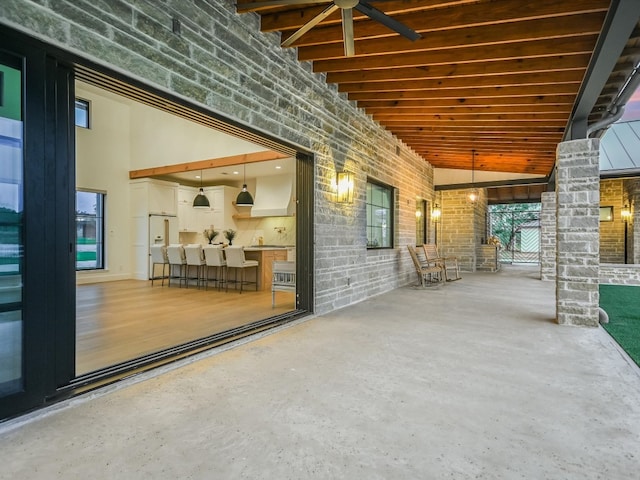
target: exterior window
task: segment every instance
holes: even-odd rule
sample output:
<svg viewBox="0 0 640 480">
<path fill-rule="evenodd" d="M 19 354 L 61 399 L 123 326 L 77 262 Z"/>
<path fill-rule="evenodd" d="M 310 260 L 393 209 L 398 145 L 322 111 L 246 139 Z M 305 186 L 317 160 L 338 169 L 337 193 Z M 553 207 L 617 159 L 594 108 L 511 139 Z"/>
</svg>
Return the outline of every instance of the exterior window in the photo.
<svg viewBox="0 0 640 480">
<path fill-rule="evenodd" d="M 80 99 L 75 99 L 75 124 L 77 127 L 86 128 L 88 129 L 90 125 L 89 118 L 90 120 L 89 109 L 89 101 Z"/>
<path fill-rule="evenodd" d="M 427 223 L 428 201 L 421 199 L 416 200 L 416 245 L 419 246 L 427 243 Z"/>
<path fill-rule="evenodd" d="M 389 248 L 393 247 L 393 188 L 389 186 L 368 180 L 366 192 L 367 226 L 367 248 Z"/>
<path fill-rule="evenodd" d="M 104 212 L 105 194 L 96 192 L 78 191 L 76 195 L 76 270 L 83 270 L 104 269 Z"/>
</svg>

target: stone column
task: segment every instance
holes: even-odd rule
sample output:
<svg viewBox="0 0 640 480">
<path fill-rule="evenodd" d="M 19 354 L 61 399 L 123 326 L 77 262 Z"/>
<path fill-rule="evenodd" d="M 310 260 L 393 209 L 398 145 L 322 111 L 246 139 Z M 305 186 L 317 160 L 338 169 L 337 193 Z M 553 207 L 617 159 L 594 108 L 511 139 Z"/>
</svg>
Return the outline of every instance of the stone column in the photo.
<svg viewBox="0 0 640 480">
<path fill-rule="evenodd" d="M 556 213 L 557 205 L 555 192 L 543 192 L 541 196 L 541 259 L 540 270 L 541 280 L 546 281 L 555 281 L 556 277 Z"/>
<path fill-rule="evenodd" d="M 598 327 L 599 277 L 599 139 L 585 139 L 563 142 L 557 146 L 557 169 L 556 184 L 557 204 L 556 311 L 558 324 Z"/>
</svg>

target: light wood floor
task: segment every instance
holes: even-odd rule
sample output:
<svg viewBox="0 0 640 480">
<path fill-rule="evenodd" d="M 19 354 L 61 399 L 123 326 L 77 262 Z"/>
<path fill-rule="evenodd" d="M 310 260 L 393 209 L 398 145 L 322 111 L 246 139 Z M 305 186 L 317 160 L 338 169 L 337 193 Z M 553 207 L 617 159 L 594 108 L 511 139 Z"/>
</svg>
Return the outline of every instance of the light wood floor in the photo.
<svg viewBox="0 0 640 480">
<path fill-rule="evenodd" d="M 215 288 L 197 289 L 195 285 L 188 288 L 173 286 L 161 286 L 157 280 L 152 288 L 150 281 L 126 280 L 77 286 L 76 315 L 76 374 L 80 375 L 170 347 L 293 310 L 294 306 L 294 294 L 289 292 L 276 292 L 276 307 L 271 307 L 271 291 L 253 291 L 251 286 L 241 294 L 233 290 L 218 292 Z"/>
</svg>

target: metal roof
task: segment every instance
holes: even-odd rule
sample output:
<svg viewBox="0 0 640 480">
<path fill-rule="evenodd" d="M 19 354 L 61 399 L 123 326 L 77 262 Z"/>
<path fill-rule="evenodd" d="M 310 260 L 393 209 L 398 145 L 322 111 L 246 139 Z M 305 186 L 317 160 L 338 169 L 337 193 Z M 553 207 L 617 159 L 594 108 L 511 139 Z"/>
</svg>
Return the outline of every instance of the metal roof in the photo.
<svg viewBox="0 0 640 480">
<path fill-rule="evenodd" d="M 640 174 L 640 121 L 630 121 L 611 125 L 601 139 L 600 148 L 600 170 L 602 173 L 616 171 L 625 171 L 636 174 Z"/>
</svg>

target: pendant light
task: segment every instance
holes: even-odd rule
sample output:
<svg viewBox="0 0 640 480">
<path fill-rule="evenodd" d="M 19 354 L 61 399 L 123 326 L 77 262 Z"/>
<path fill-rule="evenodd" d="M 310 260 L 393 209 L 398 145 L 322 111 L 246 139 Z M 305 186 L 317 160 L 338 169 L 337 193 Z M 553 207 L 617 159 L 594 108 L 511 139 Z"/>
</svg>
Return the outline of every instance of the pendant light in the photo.
<svg viewBox="0 0 640 480">
<path fill-rule="evenodd" d="M 479 196 L 478 190 L 475 187 L 474 171 L 475 169 L 475 151 L 476 150 L 472 149 L 472 172 L 471 181 L 472 189 L 468 196 L 468 199 L 470 203 L 474 203 L 478 200 Z"/>
<path fill-rule="evenodd" d="M 252 195 L 248 192 L 247 188 L 246 179 L 246 163 L 243 167 L 243 186 L 241 191 L 238 195 L 236 201 L 236 206 L 253 206 L 254 202 Z"/>
<path fill-rule="evenodd" d="M 202 185 L 202 171 L 201 169 L 200 180 L 200 185 L 199 192 L 196 196 L 193 201 L 193 208 L 209 208 L 210 204 L 208 199 L 204 193 Z"/>
</svg>

